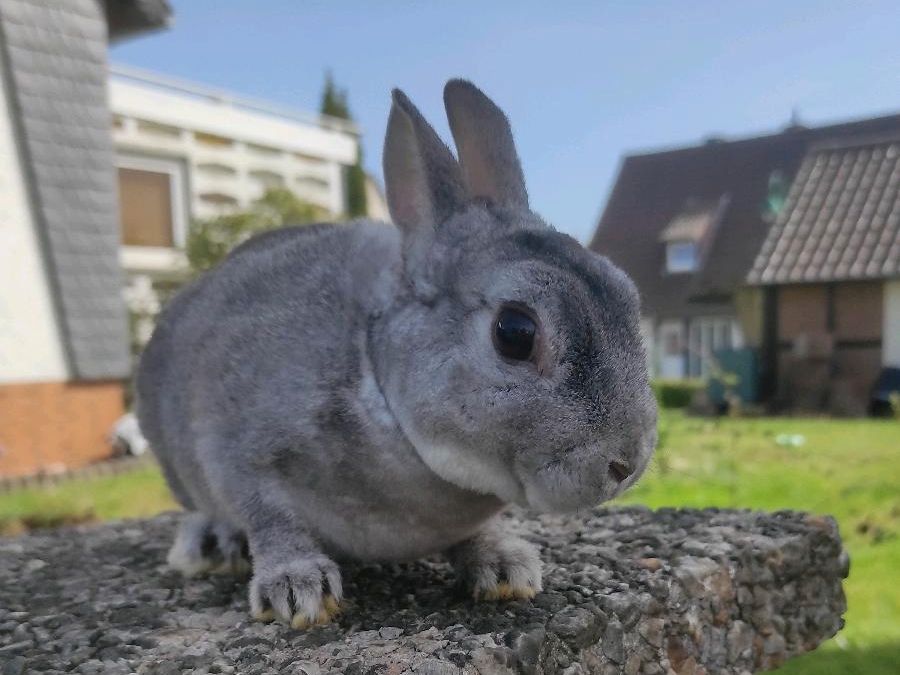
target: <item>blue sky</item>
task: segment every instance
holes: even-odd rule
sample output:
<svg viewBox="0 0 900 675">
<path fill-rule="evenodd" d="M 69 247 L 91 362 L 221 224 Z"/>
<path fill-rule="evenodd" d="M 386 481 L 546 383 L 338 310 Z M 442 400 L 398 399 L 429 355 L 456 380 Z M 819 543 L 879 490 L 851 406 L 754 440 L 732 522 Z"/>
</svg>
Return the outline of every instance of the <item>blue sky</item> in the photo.
<svg viewBox="0 0 900 675">
<path fill-rule="evenodd" d="M 585 241 L 593 230 L 624 152 L 697 142 L 708 135 L 742 136 L 780 129 L 796 108 L 803 123 L 814 124 L 900 111 L 900 5 L 894 0 L 855 2 L 758 1 L 754 2 L 468 2 L 240 0 L 171 0 L 176 13 L 173 28 L 113 47 L 112 62 L 134 65 L 306 109 L 317 109 L 325 70 L 330 67 L 339 83 L 349 89 L 351 107 L 363 130 L 367 167 L 381 177 L 381 143 L 393 86 L 402 87 L 445 138 L 450 139 L 440 97 L 444 81 L 458 75 L 475 81 L 507 111 L 515 132 L 534 209 L 559 228 Z"/>
</svg>

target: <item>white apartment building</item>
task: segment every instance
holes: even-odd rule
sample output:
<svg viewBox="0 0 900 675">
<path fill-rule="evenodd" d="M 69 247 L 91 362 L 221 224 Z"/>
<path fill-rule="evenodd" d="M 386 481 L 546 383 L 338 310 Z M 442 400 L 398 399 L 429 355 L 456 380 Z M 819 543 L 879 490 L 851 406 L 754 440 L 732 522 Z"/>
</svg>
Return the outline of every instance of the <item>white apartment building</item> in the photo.
<svg viewBox="0 0 900 675">
<path fill-rule="evenodd" d="M 130 68 L 112 66 L 109 85 L 118 180 L 122 239 L 121 263 L 132 279 L 177 280 L 187 268 L 182 250 L 191 218 L 206 217 L 246 207 L 270 187 L 285 187 L 336 216 L 345 211 L 345 168 L 357 161 L 358 131 L 352 123 L 251 100 L 226 92 Z"/>
</svg>

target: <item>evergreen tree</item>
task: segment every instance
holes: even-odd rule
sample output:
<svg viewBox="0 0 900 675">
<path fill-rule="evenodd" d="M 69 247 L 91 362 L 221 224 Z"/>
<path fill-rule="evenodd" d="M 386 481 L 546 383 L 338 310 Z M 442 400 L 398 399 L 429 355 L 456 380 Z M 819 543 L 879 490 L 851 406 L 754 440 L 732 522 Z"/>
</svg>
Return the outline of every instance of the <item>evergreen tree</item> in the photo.
<svg viewBox="0 0 900 675">
<path fill-rule="evenodd" d="M 347 208 L 347 214 L 351 217 L 359 217 L 367 215 L 366 185 L 365 187 L 366 176 L 363 166 L 363 155 L 361 143 L 357 142 L 357 159 L 354 165 L 346 168 L 345 175 L 345 181 Z M 339 88 L 335 84 L 331 71 L 326 71 L 325 81 L 320 109 L 321 114 L 341 119 L 354 121 L 349 108 L 347 90 Z"/>
<path fill-rule="evenodd" d="M 320 108 L 320 112 L 324 115 L 341 119 L 351 120 L 347 99 L 347 93 L 345 89 L 339 89 L 335 84 L 331 71 L 326 71 L 326 76 Z"/>
</svg>

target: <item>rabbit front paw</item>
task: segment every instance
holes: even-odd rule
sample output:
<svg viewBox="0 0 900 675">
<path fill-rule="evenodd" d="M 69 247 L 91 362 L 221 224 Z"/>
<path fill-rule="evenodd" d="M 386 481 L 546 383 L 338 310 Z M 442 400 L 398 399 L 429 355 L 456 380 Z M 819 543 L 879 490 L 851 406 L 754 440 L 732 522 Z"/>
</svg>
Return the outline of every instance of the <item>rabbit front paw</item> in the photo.
<svg viewBox="0 0 900 675">
<path fill-rule="evenodd" d="M 520 538 L 508 535 L 496 538 L 496 534 L 485 533 L 459 545 L 450 554 L 451 560 L 461 575 L 461 579 L 476 600 L 494 601 L 501 600 L 531 599 L 542 589 L 541 578 L 541 561 L 536 547 Z"/>
<path fill-rule="evenodd" d="M 337 565 L 325 555 L 315 554 L 297 558 L 287 563 L 268 564 L 264 561 L 257 565 L 249 589 L 250 610 L 253 618 L 262 621 L 278 620 L 290 623 L 293 628 L 302 629 L 329 622 L 337 615 L 342 595 L 341 575 Z"/>
</svg>

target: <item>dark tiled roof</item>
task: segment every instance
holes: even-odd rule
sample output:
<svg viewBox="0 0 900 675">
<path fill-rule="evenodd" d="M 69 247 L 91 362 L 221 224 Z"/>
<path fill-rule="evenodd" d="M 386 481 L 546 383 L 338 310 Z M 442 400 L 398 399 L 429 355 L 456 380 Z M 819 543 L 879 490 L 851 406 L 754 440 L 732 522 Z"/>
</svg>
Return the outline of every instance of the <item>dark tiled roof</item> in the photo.
<svg viewBox="0 0 900 675">
<path fill-rule="evenodd" d="M 793 184 L 785 208 L 770 231 L 748 277 L 749 283 L 762 284 L 873 279 L 900 276 L 900 134 L 892 139 L 860 140 L 851 144 L 822 146 L 810 149 Z"/>
<path fill-rule="evenodd" d="M 172 11 L 169 2 L 165 0 L 104 0 L 109 37 L 116 40 L 132 36 L 150 30 L 164 28 L 171 22 Z"/>
<path fill-rule="evenodd" d="M 795 127 L 778 134 L 726 142 L 717 141 L 691 147 L 625 157 L 590 247 L 609 257 L 633 277 L 642 293 L 646 313 L 658 316 L 684 316 L 731 311 L 731 295 L 745 281 L 770 227 L 765 208 L 771 177 L 781 174 L 789 183 L 796 174 L 810 146 L 825 140 L 841 140 L 861 135 L 900 133 L 900 114 L 861 121 L 808 129 Z M 664 229 L 692 202 L 715 202 L 724 197 L 728 202 L 710 239 L 702 268 L 695 273 L 665 274 L 665 245 L 659 240 Z"/>
<path fill-rule="evenodd" d="M 126 313 L 121 293 L 123 276 L 118 257 L 119 249 L 118 211 L 106 86 L 106 25 L 102 11 L 95 0 L 69 0 L 62 2 L 19 0 L 0 0 L 0 48 L 13 112 L 28 177 L 34 214 L 66 353 L 74 379 L 122 378 L 129 372 L 128 340 Z"/>
</svg>

